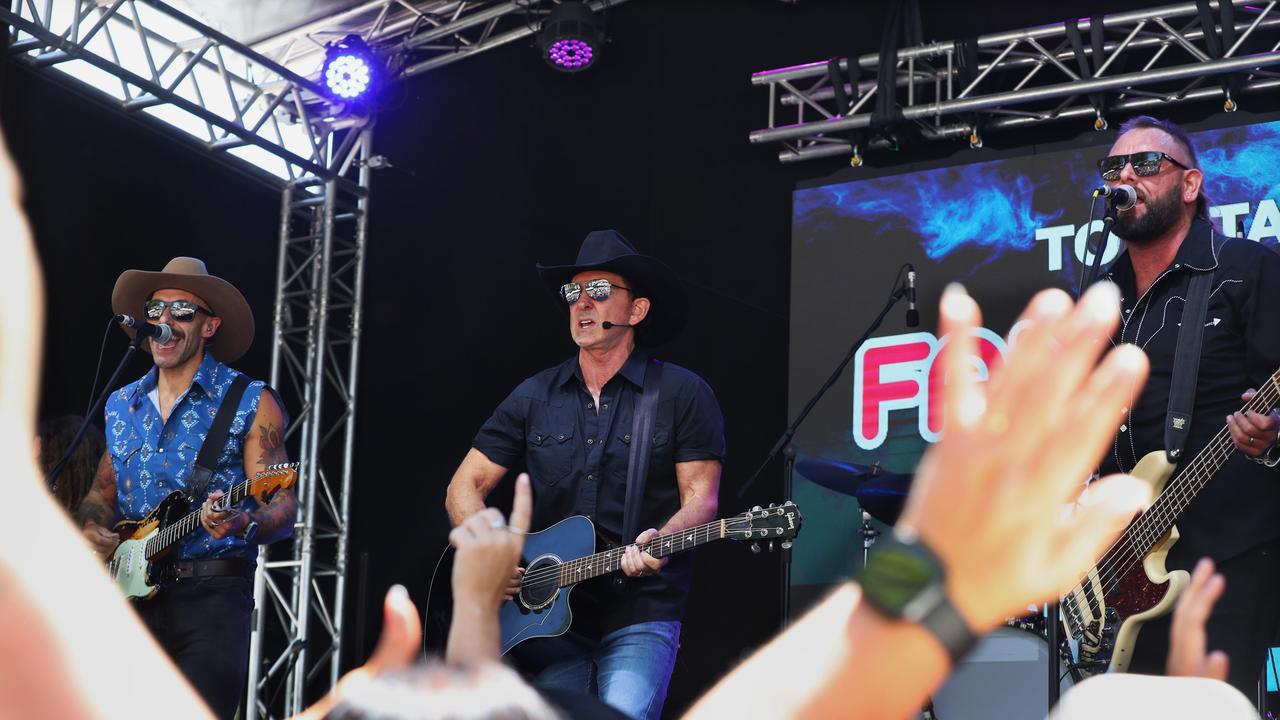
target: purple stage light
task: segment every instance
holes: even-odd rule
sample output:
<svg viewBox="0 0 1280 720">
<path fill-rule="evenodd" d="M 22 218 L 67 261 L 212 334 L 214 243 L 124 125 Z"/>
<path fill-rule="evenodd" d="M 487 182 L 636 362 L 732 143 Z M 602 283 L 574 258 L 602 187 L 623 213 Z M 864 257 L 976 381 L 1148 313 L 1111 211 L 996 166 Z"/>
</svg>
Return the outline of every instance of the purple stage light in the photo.
<svg viewBox="0 0 1280 720">
<path fill-rule="evenodd" d="M 593 48 L 587 42 L 577 39 L 563 39 L 553 43 L 548 51 L 549 60 L 554 66 L 570 70 L 578 70 L 590 65 L 594 58 Z"/>
<path fill-rule="evenodd" d="M 537 43 L 546 62 L 552 67 L 563 72 L 579 72 L 591 66 L 598 60 L 604 38 L 601 19 L 586 4 L 573 0 L 565 0 L 551 10 L 542 24 L 537 35 Z"/>
</svg>

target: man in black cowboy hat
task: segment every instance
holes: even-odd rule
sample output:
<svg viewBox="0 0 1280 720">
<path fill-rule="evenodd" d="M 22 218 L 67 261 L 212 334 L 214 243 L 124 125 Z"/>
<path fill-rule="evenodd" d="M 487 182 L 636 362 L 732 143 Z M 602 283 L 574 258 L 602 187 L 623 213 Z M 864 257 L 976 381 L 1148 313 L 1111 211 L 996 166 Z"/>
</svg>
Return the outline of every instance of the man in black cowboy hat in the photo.
<svg viewBox="0 0 1280 720">
<path fill-rule="evenodd" d="M 233 718 L 244 693 L 253 605 L 252 581 L 258 545 L 290 537 L 298 508 L 292 488 L 280 490 L 261 508 L 252 498 L 222 510 L 215 502 L 244 479 L 288 460 L 283 444 L 284 412 L 276 393 L 260 381 L 234 383 L 241 374 L 227 366 L 248 350 L 254 334 L 253 314 L 241 293 L 229 283 L 208 273 L 202 261 L 179 256 L 159 272 L 128 270 L 118 278 L 112 296 L 113 311 L 169 325 L 173 336 L 161 344 L 151 337 L 142 344 L 153 356 L 155 367 L 141 378 L 112 394 L 105 407 L 107 445 L 93 486 L 77 512 L 85 537 L 104 558 L 110 557 L 119 540 L 108 528 L 121 519 L 138 520 L 155 510 L 172 491 L 207 497 L 200 507 L 199 528 L 178 543 L 152 574 L 161 581 L 159 593 L 136 606 L 146 625 L 219 718 Z M 201 481 L 194 463 L 233 384 L 243 387 L 223 447 L 212 463 L 210 478 Z"/>
<path fill-rule="evenodd" d="M 658 260 L 638 253 L 620 234 L 611 230 L 591 232 L 584 240 L 575 265 L 536 266 L 545 284 L 567 304 L 570 335 L 579 349 L 573 357 L 524 381 L 497 409 L 481 429 L 449 486 L 446 505 L 454 526 L 484 507 L 484 498 L 515 465 L 526 463 L 536 491 L 532 527 L 536 532 L 574 514 L 590 516 L 601 536 L 626 545 L 714 520 L 724 446 L 722 415 L 711 388 L 694 373 L 669 363 L 659 363 L 636 343 L 658 344 L 675 335 L 684 323 L 687 301 L 672 270 Z M 615 584 L 608 575 L 584 582 L 572 594 L 574 624 L 567 636 L 529 640 L 513 651 L 539 686 L 581 692 L 589 688 L 606 702 L 634 718 L 659 717 L 676 654 L 691 569 L 689 554 L 657 559 L 630 546 L 619 568 L 631 580 Z M 631 446 L 646 444 L 632 437 L 636 411 L 647 394 L 653 407 L 648 471 L 633 518 L 625 518 Z M 626 524 L 645 530 L 632 537 L 623 536 Z"/>
</svg>

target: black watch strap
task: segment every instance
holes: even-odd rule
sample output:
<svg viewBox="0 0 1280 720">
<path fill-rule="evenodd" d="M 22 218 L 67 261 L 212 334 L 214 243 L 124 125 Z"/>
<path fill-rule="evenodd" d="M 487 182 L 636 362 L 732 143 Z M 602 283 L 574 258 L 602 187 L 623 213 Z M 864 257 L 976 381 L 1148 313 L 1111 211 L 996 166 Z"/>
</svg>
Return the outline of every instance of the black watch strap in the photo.
<svg viewBox="0 0 1280 720">
<path fill-rule="evenodd" d="M 945 588 L 945 574 L 940 560 L 915 534 L 897 529 L 881 538 L 871 552 L 867 564 L 859 574 L 864 598 L 885 616 L 917 624 L 934 636 L 943 647 L 954 664 L 974 646 L 978 639 L 948 597 Z"/>
<path fill-rule="evenodd" d="M 942 645 L 948 654 L 953 666 L 975 645 L 979 638 L 974 634 L 945 593 L 941 593 L 937 602 L 918 623 L 935 637 Z"/>
</svg>

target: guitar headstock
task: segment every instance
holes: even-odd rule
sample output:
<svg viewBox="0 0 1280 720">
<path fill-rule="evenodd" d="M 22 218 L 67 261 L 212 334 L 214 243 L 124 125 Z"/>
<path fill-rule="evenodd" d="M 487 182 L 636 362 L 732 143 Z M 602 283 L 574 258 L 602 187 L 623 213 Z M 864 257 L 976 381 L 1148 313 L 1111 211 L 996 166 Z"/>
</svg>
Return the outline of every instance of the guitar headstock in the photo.
<svg viewBox="0 0 1280 720">
<path fill-rule="evenodd" d="M 802 519 L 798 506 L 789 500 L 779 506 L 772 505 L 767 508 L 756 507 L 739 515 L 724 520 L 726 537 L 754 542 L 765 541 L 782 541 L 783 548 L 789 548 L 800 530 Z"/>
<path fill-rule="evenodd" d="M 246 481 L 247 489 L 245 493 L 247 497 L 254 497 L 261 505 L 265 505 L 279 490 L 291 487 L 297 482 L 297 469 L 300 464 L 295 462 L 269 466 L 266 470 L 257 473 Z"/>
</svg>

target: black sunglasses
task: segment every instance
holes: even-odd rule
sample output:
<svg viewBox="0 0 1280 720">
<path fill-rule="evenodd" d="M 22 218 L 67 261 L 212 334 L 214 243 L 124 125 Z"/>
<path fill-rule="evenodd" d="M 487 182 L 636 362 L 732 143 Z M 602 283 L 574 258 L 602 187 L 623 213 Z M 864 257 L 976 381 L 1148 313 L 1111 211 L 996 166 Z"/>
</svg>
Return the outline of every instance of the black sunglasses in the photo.
<svg viewBox="0 0 1280 720">
<path fill-rule="evenodd" d="M 614 288 L 630 291 L 632 289 L 612 283 L 606 279 L 600 278 L 591 280 L 584 283 L 570 282 L 561 286 L 559 292 L 568 305 L 578 301 L 584 289 L 588 297 L 596 301 L 606 301 L 610 296 Z"/>
<path fill-rule="evenodd" d="M 186 300 L 176 300 L 170 301 L 151 299 L 144 304 L 144 312 L 148 319 L 157 320 L 161 318 L 167 306 L 170 316 L 174 321 L 187 322 L 193 320 L 197 312 L 202 312 L 209 316 L 215 316 L 212 311 L 197 304 Z"/>
<path fill-rule="evenodd" d="M 1157 151 L 1144 151 L 1121 155 L 1108 156 L 1098 161 L 1097 165 L 1101 176 L 1104 180 L 1111 181 L 1118 180 L 1126 164 L 1132 164 L 1135 174 L 1139 176 L 1151 176 L 1157 174 L 1160 170 L 1161 161 L 1166 159 L 1180 168 L 1189 169 L 1188 167 L 1166 153 Z"/>
</svg>

